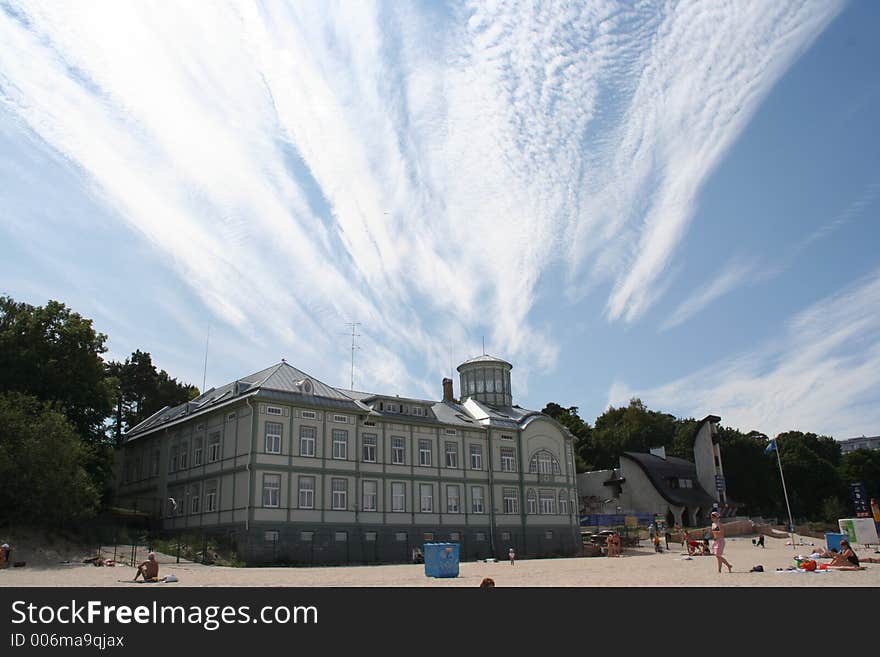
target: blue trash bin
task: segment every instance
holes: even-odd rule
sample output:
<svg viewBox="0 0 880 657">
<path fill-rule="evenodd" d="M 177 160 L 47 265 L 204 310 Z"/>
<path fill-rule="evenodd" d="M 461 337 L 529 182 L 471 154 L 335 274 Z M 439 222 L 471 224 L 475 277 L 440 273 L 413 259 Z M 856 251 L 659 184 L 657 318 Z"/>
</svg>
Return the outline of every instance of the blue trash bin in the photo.
<svg viewBox="0 0 880 657">
<path fill-rule="evenodd" d="M 424 557 L 425 575 L 431 577 L 440 578 L 457 577 L 459 574 L 459 543 L 426 543 L 424 546 Z"/>
<path fill-rule="evenodd" d="M 826 533 L 825 535 L 827 547 L 828 551 L 833 548 L 840 551 L 841 545 L 841 540 L 848 539 L 848 535 L 845 533 Z"/>
</svg>

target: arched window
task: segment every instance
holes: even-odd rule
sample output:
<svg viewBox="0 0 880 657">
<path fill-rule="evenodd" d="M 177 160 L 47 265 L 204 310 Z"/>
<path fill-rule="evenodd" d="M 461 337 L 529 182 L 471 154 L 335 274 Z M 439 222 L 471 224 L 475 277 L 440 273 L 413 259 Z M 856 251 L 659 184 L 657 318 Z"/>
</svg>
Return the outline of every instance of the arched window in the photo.
<svg viewBox="0 0 880 657">
<path fill-rule="evenodd" d="M 527 506 L 529 514 L 537 514 L 537 499 L 534 490 L 530 489 L 527 494 Z"/>
<path fill-rule="evenodd" d="M 561 470 L 557 459 L 547 450 L 540 450 L 534 454 L 530 460 L 529 469 L 529 473 L 543 475 L 560 474 Z"/>
</svg>

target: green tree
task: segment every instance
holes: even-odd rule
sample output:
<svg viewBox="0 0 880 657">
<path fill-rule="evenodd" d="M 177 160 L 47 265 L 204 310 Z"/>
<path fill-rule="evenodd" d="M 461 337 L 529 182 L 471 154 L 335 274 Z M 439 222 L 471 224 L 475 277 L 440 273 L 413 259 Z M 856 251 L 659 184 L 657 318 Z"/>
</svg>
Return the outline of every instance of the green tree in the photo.
<svg viewBox="0 0 880 657">
<path fill-rule="evenodd" d="M 100 458 L 101 446 L 84 443 L 65 415 L 32 396 L 12 392 L 0 393 L 0 481 L 4 482 L 0 490 L 0 506 L 4 511 L 2 515 L 8 521 L 49 526 L 68 526 L 93 515 L 99 504 L 99 493 L 87 468 Z"/>
<path fill-rule="evenodd" d="M 640 399 L 633 398 L 627 407 L 610 407 L 597 418 L 592 434 L 596 465 L 600 469 L 617 467 L 620 455 L 626 451 L 646 452 L 653 447 L 673 448 L 676 432 L 676 418 L 669 414 L 648 410 Z"/>
<path fill-rule="evenodd" d="M 541 412 L 548 415 L 567 428 L 575 437 L 574 448 L 577 472 L 584 472 L 593 469 L 593 453 L 591 437 L 592 429 L 578 414 L 578 407 L 574 406 L 565 408 L 553 402 L 549 402 Z"/>
<path fill-rule="evenodd" d="M 874 498 L 880 500 L 880 450 L 874 450 L 858 449 L 843 455 L 838 470 L 845 487 L 858 482 L 864 484 L 868 498 Z M 848 490 L 845 499 L 849 499 Z"/>
<path fill-rule="evenodd" d="M 121 435 L 166 406 L 175 406 L 190 400 L 199 395 L 199 390 L 194 386 L 178 382 L 164 370 L 157 370 L 149 353 L 137 350 L 123 362 L 112 361 L 107 364 L 106 373 L 114 391 L 114 414 L 112 422 L 112 431 L 117 444 L 121 441 Z"/>
<path fill-rule="evenodd" d="M 84 318 L 57 301 L 49 301 L 44 307 L 15 302 L 12 298 L 4 296 L 0 299 L 0 392 L 17 391 L 56 404 L 56 408 L 64 414 L 82 438 L 96 444 L 104 440 L 103 424 L 111 410 L 110 394 L 105 381 L 104 364 L 101 355 L 106 352 L 106 335 L 95 332 L 91 320 Z"/>
<path fill-rule="evenodd" d="M 758 432 L 743 433 L 736 429 L 719 426 L 718 433 L 721 449 L 727 492 L 731 500 L 737 503 L 742 512 L 751 515 L 780 515 L 785 513 L 782 491 L 774 456 L 773 460 L 766 458 L 764 453 L 769 439 L 763 434 Z M 782 500 L 781 510 L 779 504 Z"/>
<path fill-rule="evenodd" d="M 796 518 L 818 518 L 822 513 L 823 503 L 827 498 L 842 497 L 843 487 L 837 468 L 827 457 L 839 456 L 840 450 L 828 445 L 829 437 L 795 431 L 779 433 L 776 439 L 789 498 L 792 515 Z M 769 460 L 775 462 L 777 457 L 772 453 L 764 457 Z M 777 469 L 775 481 L 781 483 Z"/>
</svg>

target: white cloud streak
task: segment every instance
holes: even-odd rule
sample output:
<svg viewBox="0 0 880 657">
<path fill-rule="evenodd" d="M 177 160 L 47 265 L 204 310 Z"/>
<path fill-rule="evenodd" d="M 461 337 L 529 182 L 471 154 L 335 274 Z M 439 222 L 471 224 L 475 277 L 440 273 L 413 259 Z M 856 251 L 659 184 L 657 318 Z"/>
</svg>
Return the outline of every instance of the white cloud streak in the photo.
<svg viewBox="0 0 880 657">
<path fill-rule="evenodd" d="M 873 432 L 880 423 L 880 411 L 873 399 L 880 380 L 880 269 L 849 288 L 816 303 L 791 319 L 782 335 L 757 349 L 726 359 L 668 383 L 645 390 L 633 390 L 623 383 L 614 384 L 609 395 L 609 403 L 618 405 L 637 395 L 649 406 L 688 416 L 702 417 L 709 413 L 718 413 L 727 425 L 747 430 L 756 429 L 771 435 L 788 430 L 801 430 L 827 434 L 842 439 Z"/>
<path fill-rule="evenodd" d="M 774 82 L 835 15 L 841 3 L 829 2 L 678 3 L 624 8 L 617 2 L 514 4 L 466 3 L 452 7 L 362 3 L 244 3 L 151 7 L 137 2 L 94 2 L 72 5 L 20 1 L 0 8 L 0 106 L 5 115 L 20 123 L 81 171 L 85 184 L 158 250 L 215 314 L 251 340 L 285 344 L 298 366 L 322 370 L 345 321 L 357 319 L 373 349 L 363 351 L 356 380 L 377 388 L 436 395 L 434 377 L 447 372 L 451 342 L 458 358 L 472 356 L 473 331 L 487 331 L 491 350 L 529 369 L 553 367 L 559 354 L 551 334 L 531 317 L 541 276 L 563 256 L 570 266 L 572 291 L 600 280 L 612 283 L 608 317 L 635 321 L 664 287 L 663 272 L 689 224 L 698 190 Z M 349 380 L 342 362 L 331 382 Z"/>
</svg>

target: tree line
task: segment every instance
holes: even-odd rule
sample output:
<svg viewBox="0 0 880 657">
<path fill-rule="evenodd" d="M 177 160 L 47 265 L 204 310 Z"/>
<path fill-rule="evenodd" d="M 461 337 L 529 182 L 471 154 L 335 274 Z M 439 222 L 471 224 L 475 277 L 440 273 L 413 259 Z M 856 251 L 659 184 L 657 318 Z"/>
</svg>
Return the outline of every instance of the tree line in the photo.
<svg viewBox="0 0 880 657">
<path fill-rule="evenodd" d="M 775 437 L 793 515 L 796 519 L 835 522 L 839 518 L 852 516 L 854 512 L 850 499 L 850 484 L 858 482 L 865 486 L 868 497 L 880 498 L 880 450 L 858 450 L 842 455 L 840 443 L 829 436 L 787 430 Z M 566 408 L 551 402 L 543 410 L 571 431 L 575 438 L 576 470 L 580 472 L 618 467 L 620 455 L 625 451 L 646 452 L 655 447 L 664 447 L 667 455 L 693 461 L 693 442 L 698 421 L 648 409 L 637 397 L 626 406 L 610 407 L 596 419 L 592 426 L 580 417 L 576 406 Z M 738 503 L 740 515 L 787 517 L 776 452 L 765 453 L 771 438 L 757 430 L 744 431 L 721 425 L 718 430 L 728 497 Z"/>
<path fill-rule="evenodd" d="M 19 302 L 8 296 L 0 296 L 0 482 L 0 508 L 4 509 L 0 521 L 59 527 L 68 527 L 89 518 L 112 503 L 114 446 L 121 441 L 122 434 L 165 406 L 175 406 L 199 395 L 197 387 L 181 382 L 155 367 L 148 352 L 137 350 L 123 361 L 105 360 L 107 336 L 94 330 L 93 323 L 54 299 L 42 307 Z"/>
</svg>

